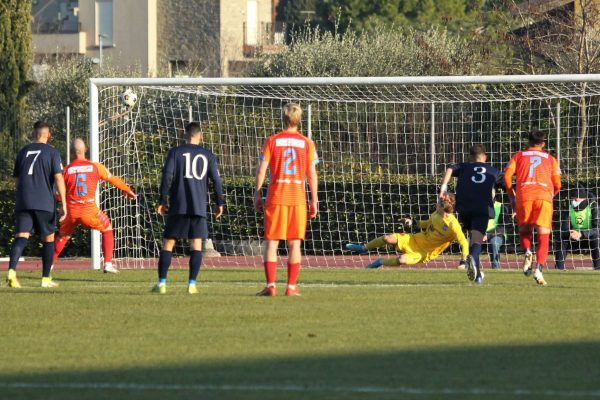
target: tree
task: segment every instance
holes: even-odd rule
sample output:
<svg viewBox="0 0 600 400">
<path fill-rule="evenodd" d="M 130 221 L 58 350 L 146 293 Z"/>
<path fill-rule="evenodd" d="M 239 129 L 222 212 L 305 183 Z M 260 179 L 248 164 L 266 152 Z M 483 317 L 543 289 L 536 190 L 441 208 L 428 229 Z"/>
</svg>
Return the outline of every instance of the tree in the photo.
<svg viewBox="0 0 600 400">
<path fill-rule="evenodd" d="M 600 72 L 600 0 L 576 0 L 560 7 L 551 7 L 547 4 L 541 3 L 530 7 L 529 2 L 517 4 L 514 0 L 510 0 L 506 5 L 513 17 L 511 34 L 514 41 L 521 51 L 521 63 L 513 67 L 518 71 L 532 74 L 545 73 L 566 73 L 587 74 Z M 583 160 L 589 133 L 588 114 L 588 97 L 586 93 L 587 83 L 580 83 L 580 97 L 567 100 L 579 108 L 579 120 L 575 167 L 578 175 L 582 173 L 586 164 Z"/>
<path fill-rule="evenodd" d="M 1 166 L 3 170 L 10 164 L 7 154 L 12 154 L 11 149 L 16 145 L 12 139 L 16 132 L 20 132 L 23 124 L 25 108 L 25 96 L 31 84 L 28 78 L 31 59 L 31 30 L 30 26 L 31 0 L 3 0 L 0 4 L 0 139 L 2 143 Z"/>
<path fill-rule="evenodd" d="M 434 26 L 443 26 L 452 31 L 460 31 L 473 30 L 479 25 L 479 18 L 485 4 L 485 0 L 375 0 L 368 1 L 355 0 L 325 0 L 319 3 L 318 11 L 323 20 L 328 20 L 332 23 L 338 22 L 343 31 L 348 28 L 360 31 L 383 25 L 391 25 L 410 26 L 421 29 L 425 29 Z"/>
</svg>

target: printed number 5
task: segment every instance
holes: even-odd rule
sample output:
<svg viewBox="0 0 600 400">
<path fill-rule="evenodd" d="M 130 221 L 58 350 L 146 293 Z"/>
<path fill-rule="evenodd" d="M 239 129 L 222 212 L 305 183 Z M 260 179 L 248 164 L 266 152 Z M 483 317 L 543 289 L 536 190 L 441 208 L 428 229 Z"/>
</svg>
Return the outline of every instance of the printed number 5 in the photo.
<svg viewBox="0 0 600 400">
<path fill-rule="evenodd" d="M 291 165 L 296 158 L 296 153 L 294 149 L 293 148 L 289 148 L 284 151 L 284 156 L 285 160 L 284 165 L 284 174 L 288 175 L 292 175 L 296 174 L 296 166 Z"/>
<path fill-rule="evenodd" d="M 534 169 L 540 165 L 542 161 L 541 157 L 537 156 L 532 156 L 534 157 L 530 157 L 530 161 L 529 176 L 531 179 L 534 175 Z"/>
</svg>

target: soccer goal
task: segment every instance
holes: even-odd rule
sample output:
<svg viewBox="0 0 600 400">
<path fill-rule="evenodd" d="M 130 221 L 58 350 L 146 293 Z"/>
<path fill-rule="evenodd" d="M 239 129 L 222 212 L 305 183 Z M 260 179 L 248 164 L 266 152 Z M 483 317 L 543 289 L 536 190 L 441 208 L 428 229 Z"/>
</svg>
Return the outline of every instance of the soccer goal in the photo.
<svg viewBox="0 0 600 400">
<path fill-rule="evenodd" d="M 548 76 L 484 76 L 364 78 L 300 78 L 92 79 L 90 83 L 90 155 L 133 186 L 140 197 L 132 203 L 107 184 L 99 192 L 99 203 L 112 219 L 115 232 L 115 257 L 125 267 L 154 267 L 162 239 L 163 219 L 156 214 L 161 168 L 168 149 L 184 142 L 183 127 L 190 121 L 201 122 L 206 146 L 218 155 L 227 204 L 224 219 L 209 222 L 214 258 L 205 258 L 206 265 L 261 266 L 262 216 L 253 211 L 254 174 L 264 139 L 282 128 L 281 107 L 292 100 L 304 108 L 301 130 L 315 141 L 322 163 L 318 166 L 320 205 L 319 218 L 310 221 L 304 246 L 305 266 L 362 266 L 379 255 L 355 256 L 343 251 L 346 242 L 363 242 L 378 235 L 405 230 L 401 222 L 402 217 L 426 218 L 434 210 L 440 175 L 449 163 L 464 161 L 473 142 L 485 144 L 491 164 L 501 169 L 513 153 L 525 147 L 529 129 L 542 129 L 549 137 L 547 149 L 559 159 L 562 168 L 564 189 L 555 201 L 553 243 L 558 243 L 561 222 L 570 217 L 567 189 L 580 185 L 597 197 L 599 178 L 600 75 L 556 75 Z M 515 255 L 519 250 L 514 222 L 510 217 L 496 222 L 504 229 L 501 253 L 501 267 L 517 267 Z M 591 267 L 590 253 L 593 241 L 580 241 L 567 255 L 567 267 Z M 458 262 L 458 248 L 453 246 L 431 266 L 455 268 Z M 100 267 L 100 237 L 93 235 L 93 267 Z M 127 88 L 137 94 L 137 101 L 131 107 L 120 96 Z M 179 245 L 175 251 L 185 262 L 185 247 Z M 498 192 L 497 200 L 508 206 L 507 195 Z M 485 267 L 489 258 L 481 256 Z M 548 267 L 555 266 L 551 256 Z"/>
</svg>

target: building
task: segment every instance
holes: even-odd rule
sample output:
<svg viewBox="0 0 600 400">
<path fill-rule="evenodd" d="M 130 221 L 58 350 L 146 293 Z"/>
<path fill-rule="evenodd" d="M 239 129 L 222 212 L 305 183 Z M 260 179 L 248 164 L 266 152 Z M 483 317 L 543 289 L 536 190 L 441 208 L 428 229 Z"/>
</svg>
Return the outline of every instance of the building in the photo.
<svg viewBox="0 0 600 400">
<path fill-rule="evenodd" d="M 120 68 L 141 70 L 143 76 L 176 75 L 193 71 L 194 75 L 213 76 L 229 76 L 242 74 L 253 59 L 257 51 L 277 51 L 281 36 L 274 33 L 274 0 L 33 0 L 33 41 L 34 63 L 64 57 L 86 57 L 97 63 L 108 63 Z"/>
</svg>

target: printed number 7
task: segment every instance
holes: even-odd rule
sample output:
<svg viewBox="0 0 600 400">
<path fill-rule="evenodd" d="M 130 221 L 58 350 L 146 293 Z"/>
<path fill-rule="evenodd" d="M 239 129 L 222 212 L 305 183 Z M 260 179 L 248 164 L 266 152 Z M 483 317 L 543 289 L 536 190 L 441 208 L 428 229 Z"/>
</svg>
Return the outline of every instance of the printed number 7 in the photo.
<svg viewBox="0 0 600 400">
<path fill-rule="evenodd" d="M 36 150 L 38 151 L 29 151 L 26 153 L 26 157 L 28 157 L 31 155 L 35 155 L 35 156 L 32 162 L 28 171 L 28 175 L 33 175 L 33 171 L 34 165 L 37 160 L 37 159 L 41 152 L 41 150 Z"/>
<path fill-rule="evenodd" d="M 529 176 L 531 179 L 534 175 L 534 169 L 540 165 L 542 161 L 541 157 L 537 156 L 532 156 L 534 157 L 530 157 L 530 161 Z"/>
<path fill-rule="evenodd" d="M 284 174 L 288 175 L 292 175 L 296 174 L 296 166 L 291 165 L 296 158 L 296 153 L 294 149 L 293 148 L 289 148 L 284 151 L 284 156 L 285 160 L 284 165 Z"/>
</svg>

